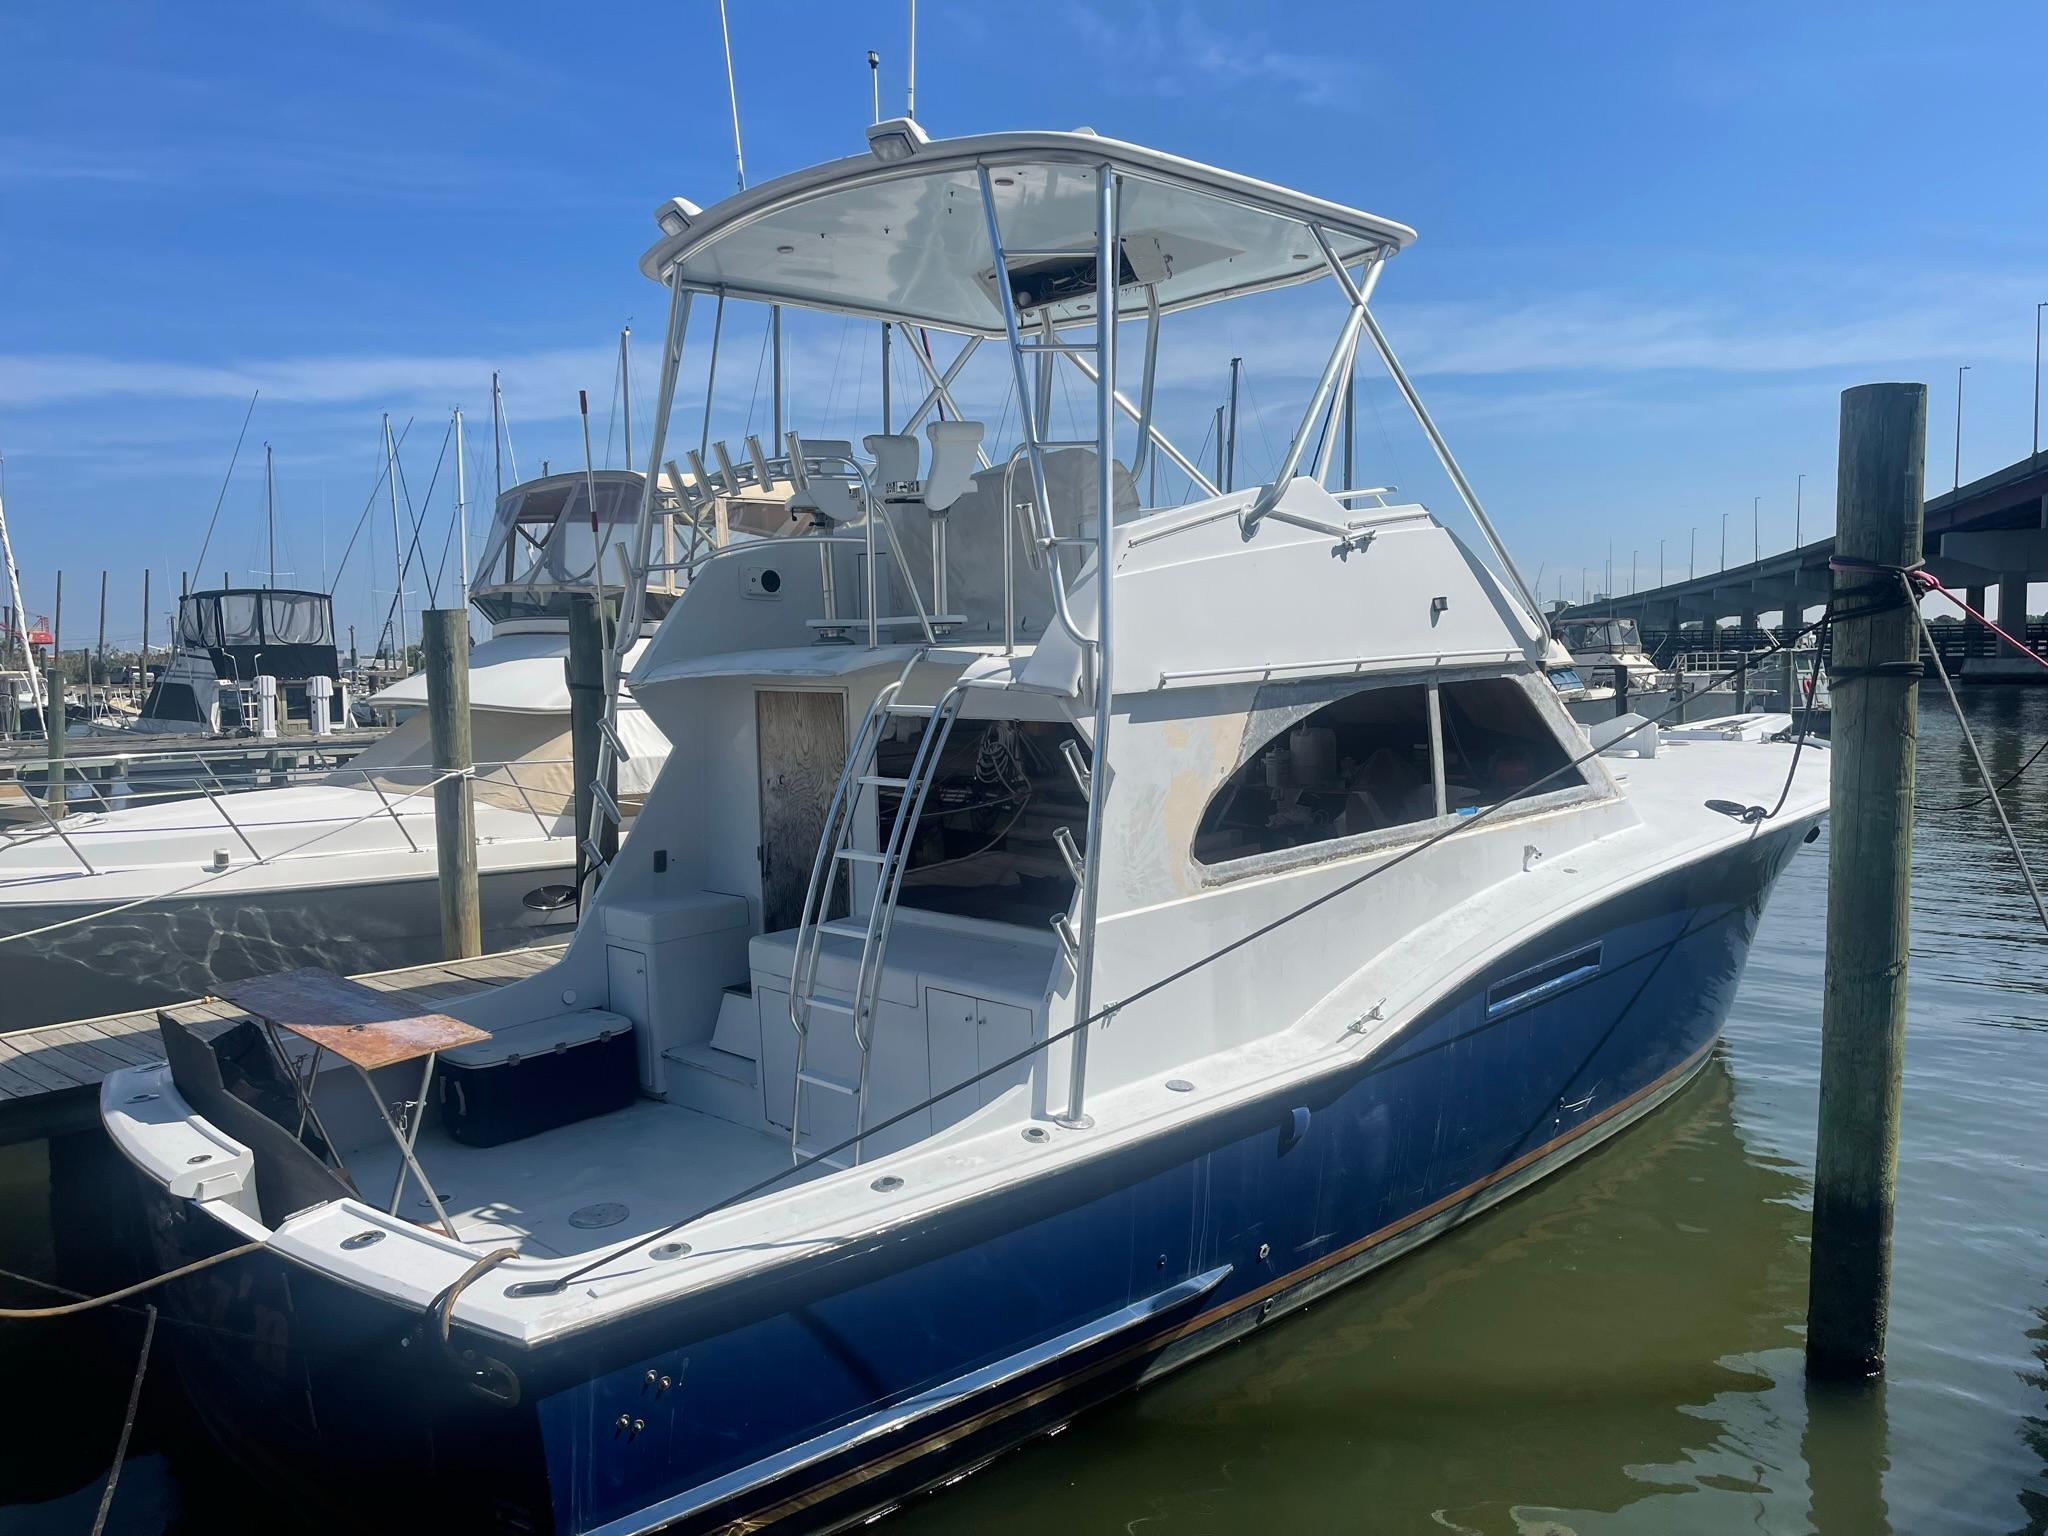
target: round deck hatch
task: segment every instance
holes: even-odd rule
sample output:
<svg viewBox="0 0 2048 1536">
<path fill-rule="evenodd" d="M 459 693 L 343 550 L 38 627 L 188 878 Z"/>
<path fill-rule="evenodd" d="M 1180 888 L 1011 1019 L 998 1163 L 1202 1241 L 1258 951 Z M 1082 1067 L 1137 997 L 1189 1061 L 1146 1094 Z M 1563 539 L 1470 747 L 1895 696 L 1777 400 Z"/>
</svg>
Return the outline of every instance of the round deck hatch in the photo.
<svg viewBox="0 0 2048 1536">
<path fill-rule="evenodd" d="M 571 1226 L 581 1229 L 597 1229 L 611 1227 L 626 1220 L 630 1210 L 625 1204 L 616 1202 L 601 1202 L 576 1209 L 566 1218 Z"/>
</svg>

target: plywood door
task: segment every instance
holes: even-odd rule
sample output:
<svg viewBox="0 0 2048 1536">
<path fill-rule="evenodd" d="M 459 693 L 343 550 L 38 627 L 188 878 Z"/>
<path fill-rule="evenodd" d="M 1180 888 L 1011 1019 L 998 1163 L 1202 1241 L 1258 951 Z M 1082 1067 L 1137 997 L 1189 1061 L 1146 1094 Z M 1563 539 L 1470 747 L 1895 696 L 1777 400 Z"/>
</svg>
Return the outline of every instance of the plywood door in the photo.
<svg viewBox="0 0 2048 1536">
<path fill-rule="evenodd" d="M 824 823 L 847 750 L 843 696 L 835 692 L 757 689 L 757 741 L 759 764 L 763 932 L 773 933 L 797 926 Z M 843 900 L 834 899 L 833 912 L 844 911 Z M 835 878 L 835 898 L 844 884 Z"/>
</svg>

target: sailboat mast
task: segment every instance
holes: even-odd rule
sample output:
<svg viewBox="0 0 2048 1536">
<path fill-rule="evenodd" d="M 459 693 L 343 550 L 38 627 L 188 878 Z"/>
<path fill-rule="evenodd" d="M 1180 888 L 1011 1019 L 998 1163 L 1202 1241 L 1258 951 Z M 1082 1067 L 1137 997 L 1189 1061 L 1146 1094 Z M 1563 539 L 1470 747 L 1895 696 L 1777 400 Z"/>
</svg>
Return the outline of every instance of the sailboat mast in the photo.
<svg viewBox="0 0 2048 1536">
<path fill-rule="evenodd" d="M 383 432 L 387 457 L 386 476 L 394 544 L 394 561 L 396 573 L 395 608 L 397 624 L 397 660 L 401 669 L 405 664 L 407 629 L 407 621 L 404 601 L 405 545 L 398 513 L 395 456 L 395 448 L 391 434 L 389 413 L 383 414 Z"/>
<path fill-rule="evenodd" d="M 492 422 L 494 461 L 494 509 L 503 492 L 503 469 L 501 400 L 498 374 L 494 369 L 491 381 Z"/>
<path fill-rule="evenodd" d="M 454 409 L 455 493 L 455 515 L 458 533 L 458 552 L 460 579 L 460 605 L 466 616 L 470 605 L 470 571 L 467 515 L 463 420 L 461 408 Z"/>
<path fill-rule="evenodd" d="M 268 567 L 265 584 L 266 588 L 274 588 L 277 571 L 274 508 L 274 464 L 271 444 L 265 442 L 266 503 L 266 522 L 268 553 Z"/>
<path fill-rule="evenodd" d="M 634 465 L 632 442 L 632 410 L 630 372 L 630 326 L 622 328 L 619 343 L 619 362 L 624 464 L 629 471 Z"/>
<path fill-rule="evenodd" d="M 47 720 L 41 671 L 36 662 L 30 639 L 30 621 L 23 601 L 18 572 L 4 511 L 4 487 L 0 487 L 0 556 L 4 561 L 13 610 L 12 635 L 20 644 L 24 668 L 29 676 L 31 696 L 39 717 Z"/>
</svg>

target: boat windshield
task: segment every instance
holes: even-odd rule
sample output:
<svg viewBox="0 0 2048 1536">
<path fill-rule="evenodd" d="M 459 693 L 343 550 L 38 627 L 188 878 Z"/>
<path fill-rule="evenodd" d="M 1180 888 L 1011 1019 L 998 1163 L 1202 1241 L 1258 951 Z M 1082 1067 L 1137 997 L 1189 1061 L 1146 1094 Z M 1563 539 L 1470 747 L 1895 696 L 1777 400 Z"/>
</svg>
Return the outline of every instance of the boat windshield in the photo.
<svg viewBox="0 0 2048 1536">
<path fill-rule="evenodd" d="M 1562 626 L 1565 644 L 1575 655 L 1592 654 L 1616 654 L 1641 650 L 1641 642 L 1637 624 L 1633 619 L 1609 618 L 1593 620 L 1569 621 Z"/>
<path fill-rule="evenodd" d="M 557 475 L 510 488 L 500 498 L 485 553 L 476 574 L 473 596 L 478 607 L 493 623 L 516 618 L 567 617 L 570 592 L 587 590 L 599 576 L 615 588 L 623 578 L 615 548 L 623 552 L 630 544 L 639 509 L 642 480 L 638 474 L 607 470 L 586 480 L 583 474 Z M 600 551 L 606 551 L 606 570 L 596 571 Z"/>
</svg>

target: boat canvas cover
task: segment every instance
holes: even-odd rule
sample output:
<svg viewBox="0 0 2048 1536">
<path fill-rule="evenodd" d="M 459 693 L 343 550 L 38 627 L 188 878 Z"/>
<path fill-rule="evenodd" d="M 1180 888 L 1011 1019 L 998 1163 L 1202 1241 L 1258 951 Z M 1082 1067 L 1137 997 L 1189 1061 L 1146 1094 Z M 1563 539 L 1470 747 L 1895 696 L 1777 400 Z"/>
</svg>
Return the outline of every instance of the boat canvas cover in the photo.
<svg viewBox="0 0 2048 1536">
<path fill-rule="evenodd" d="M 279 589 L 221 589 L 191 592 L 180 599 L 176 636 L 180 648 L 209 653 L 216 675 L 223 679 L 247 678 L 260 674 L 293 680 L 321 676 L 339 679 L 330 597 L 325 593 Z"/>
<path fill-rule="evenodd" d="M 1124 279 L 1119 311 L 1143 314 L 1148 284 L 1166 312 L 1326 276 L 1328 270 L 1310 227 L 1320 228 L 1346 262 L 1407 245 L 1415 233 L 1404 225 L 1264 182 L 1084 131 L 975 136 L 924 143 L 906 158 L 885 161 L 866 153 L 763 183 L 692 216 L 688 227 L 656 244 L 642 260 L 642 271 L 659 281 L 675 272 L 686 289 L 916 323 L 990 338 L 1004 333 L 979 176 L 987 168 L 1005 250 L 1020 252 L 1007 275 L 1028 310 L 1062 324 L 1091 318 L 1099 167 L 1107 165 L 1124 177 L 1119 217 Z"/>
</svg>

